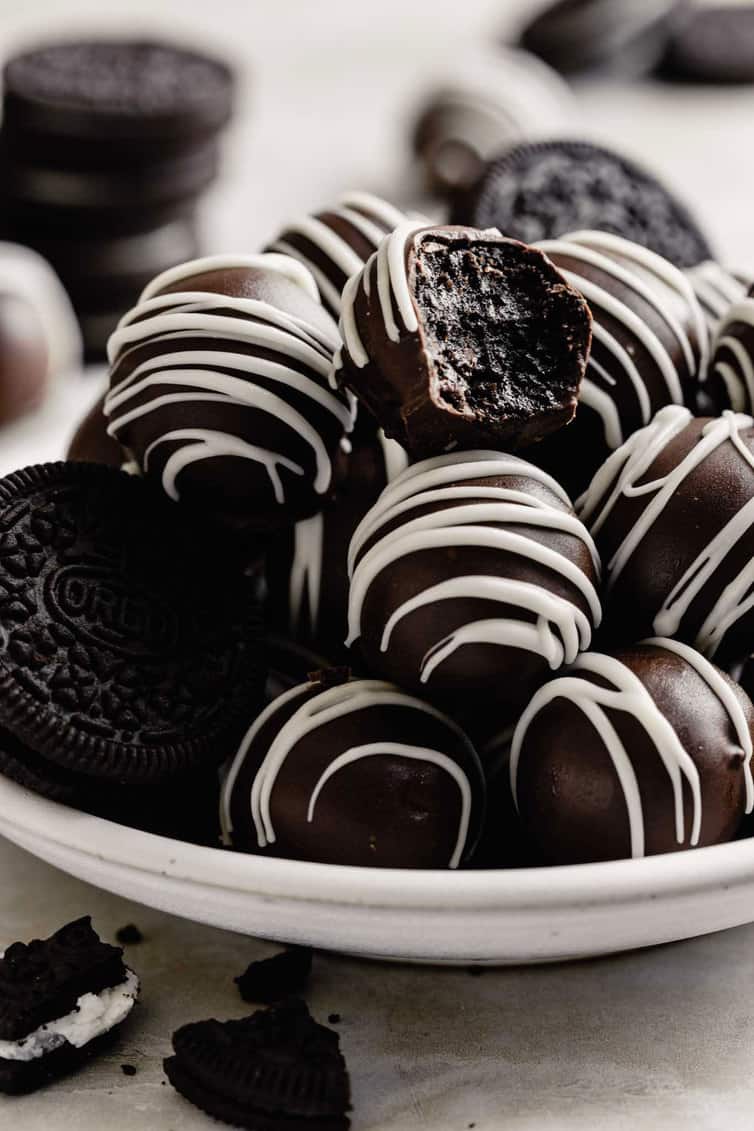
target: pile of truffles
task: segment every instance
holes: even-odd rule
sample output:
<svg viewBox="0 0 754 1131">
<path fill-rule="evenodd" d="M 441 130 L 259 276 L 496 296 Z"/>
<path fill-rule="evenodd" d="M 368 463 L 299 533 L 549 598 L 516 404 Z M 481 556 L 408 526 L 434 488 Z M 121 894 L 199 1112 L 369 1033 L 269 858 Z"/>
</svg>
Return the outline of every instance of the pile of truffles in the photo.
<svg viewBox="0 0 754 1131">
<path fill-rule="evenodd" d="M 110 390 L 78 430 L 68 463 L 16 473 L 0 484 L 0 625 L 7 639 L 0 653 L 0 764 L 6 773 L 52 797 L 131 823 L 235 850 L 338 864 L 431 868 L 596 861 L 710 845 L 740 836 L 754 804 L 751 762 L 754 709 L 744 687 L 754 688 L 754 491 L 754 323 L 745 281 L 712 262 L 680 267 L 651 247 L 696 245 L 682 207 L 646 174 L 640 189 L 663 201 L 660 229 L 647 225 L 643 243 L 603 230 L 563 232 L 531 246 L 469 222 L 435 226 L 364 193 L 350 193 L 334 206 L 291 223 L 258 254 L 209 257 L 166 270 L 152 281 L 109 339 Z M 546 146 L 528 150 L 526 177 L 538 153 L 543 180 L 558 173 L 563 154 Z M 512 174 L 497 163 L 485 170 L 477 204 Z M 618 159 L 595 149 L 590 169 Z"/>
</svg>

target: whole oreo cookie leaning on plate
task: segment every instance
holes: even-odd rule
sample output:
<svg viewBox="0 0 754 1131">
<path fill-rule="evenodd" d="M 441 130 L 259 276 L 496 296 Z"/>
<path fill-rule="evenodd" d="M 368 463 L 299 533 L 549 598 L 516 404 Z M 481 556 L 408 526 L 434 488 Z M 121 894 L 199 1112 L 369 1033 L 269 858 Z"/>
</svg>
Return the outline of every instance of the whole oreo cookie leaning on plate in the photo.
<svg viewBox="0 0 754 1131">
<path fill-rule="evenodd" d="M 530 244 L 564 235 L 570 231 L 589 229 L 610 232 L 648 247 L 680 267 L 691 267 L 713 256 L 707 239 L 689 212 L 657 179 L 630 160 L 610 150 L 583 141 L 557 140 L 520 145 L 491 162 L 473 187 L 457 200 L 452 218 L 455 223 L 498 228 L 506 235 Z"/>
<path fill-rule="evenodd" d="M 667 78 L 695 83 L 721 84 L 754 83 L 754 11 L 750 5 L 690 6 L 669 42 L 660 66 L 660 73 Z"/>
<path fill-rule="evenodd" d="M 86 40 L 51 44 L 19 54 L 5 64 L 3 129 L 16 151 L 45 155 L 46 161 L 81 168 L 84 161 L 97 167 L 130 166 L 134 159 L 143 164 L 151 157 L 162 159 L 175 152 L 179 152 L 216 133 L 227 123 L 232 109 L 234 81 L 231 70 L 219 60 L 177 46 L 141 40 Z"/>
<path fill-rule="evenodd" d="M 0 1091 L 10 1094 L 28 1093 L 74 1070 L 98 1053 L 129 1016 L 139 992 L 139 978 L 122 962 L 123 949 L 101 942 L 88 916 L 65 925 L 48 939 L 8 945 L 0 959 Z"/>
<path fill-rule="evenodd" d="M 622 0 L 557 0 L 538 13 L 523 29 L 520 40 L 522 46 L 565 73 L 608 66 L 622 72 L 637 73 L 651 69 L 661 57 L 676 17 L 684 5 L 677 0 L 654 0 L 639 3 Z"/>
<path fill-rule="evenodd" d="M 28 468 L 0 481 L 0 757 L 5 771 L 25 783 L 57 797 L 115 787 L 152 787 L 216 765 L 232 751 L 261 698 L 263 681 L 256 602 L 220 533 L 207 526 L 199 529 L 142 481 L 103 465 L 62 463 Z"/>
<path fill-rule="evenodd" d="M 591 336 L 591 317 L 585 301 L 542 252 L 505 237 L 493 227 L 484 231 L 462 226 L 429 226 L 410 220 L 385 237 L 361 271 L 350 278 L 343 293 L 340 329 L 344 344 L 335 356 L 334 380 L 349 389 L 363 402 L 390 438 L 398 441 L 414 459 L 434 455 L 456 448 L 499 447 L 508 450 L 534 442 L 572 420 L 586 364 Z"/>
<path fill-rule="evenodd" d="M 350 1110 L 350 1083 L 337 1032 L 315 1023 L 303 1002 L 295 999 L 283 1005 L 259 1011 L 243 1019 L 221 1022 L 214 1019 L 187 1024 L 173 1034 L 174 1055 L 166 1059 L 163 1066 L 170 1083 L 189 1101 L 218 1120 L 255 1131 L 347 1131 L 350 1122 L 346 1113 Z"/>
</svg>

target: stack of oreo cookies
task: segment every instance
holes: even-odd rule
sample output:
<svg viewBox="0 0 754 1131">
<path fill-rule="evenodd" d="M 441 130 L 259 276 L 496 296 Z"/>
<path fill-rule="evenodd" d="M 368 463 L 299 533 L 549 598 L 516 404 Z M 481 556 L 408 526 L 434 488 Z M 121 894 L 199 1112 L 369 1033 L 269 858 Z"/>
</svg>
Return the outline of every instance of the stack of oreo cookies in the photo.
<svg viewBox="0 0 754 1131">
<path fill-rule="evenodd" d="M 196 211 L 200 196 L 214 180 L 219 166 L 219 134 L 231 116 L 234 76 L 224 63 L 174 46 L 140 41 L 89 41 L 49 45 L 13 57 L 4 68 L 3 123 L 1 138 L 2 168 L 1 194 L 4 237 L 32 246 L 51 261 L 67 288 L 81 322 L 88 355 L 100 356 L 113 326 L 154 274 L 197 253 Z"/>
</svg>

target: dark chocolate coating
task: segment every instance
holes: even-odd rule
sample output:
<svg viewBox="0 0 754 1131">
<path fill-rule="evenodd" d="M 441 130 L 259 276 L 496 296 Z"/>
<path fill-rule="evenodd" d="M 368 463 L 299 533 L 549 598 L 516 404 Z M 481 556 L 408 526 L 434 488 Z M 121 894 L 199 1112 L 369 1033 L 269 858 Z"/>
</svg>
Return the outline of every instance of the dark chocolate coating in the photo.
<svg viewBox="0 0 754 1131">
<path fill-rule="evenodd" d="M 648 428 L 637 433 L 610 458 L 580 502 L 582 518 L 593 532 L 606 569 L 606 623 L 615 638 L 626 642 L 646 635 L 673 636 L 692 644 L 724 666 L 749 654 L 754 633 L 754 609 L 746 609 L 746 592 L 728 598 L 728 587 L 737 582 L 754 555 L 754 526 L 745 520 L 738 528 L 722 533 L 754 499 L 754 429 L 745 417 L 720 420 L 690 417 L 682 408 L 665 408 Z M 664 506 L 648 526 L 645 519 L 667 477 L 674 475 L 684 460 L 688 461 Z M 629 475 L 624 469 L 630 456 L 649 450 L 657 453 L 642 473 Z M 620 569 L 614 559 L 624 541 L 633 535 L 637 522 L 642 535 Z M 677 414 L 677 431 L 662 444 L 657 437 L 661 422 L 672 419 Z M 715 429 L 721 440 L 692 466 L 711 429 Z M 721 552 L 712 557 L 714 539 L 720 536 Z"/>
<path fill-rule="evenodd" d="M 522 741 L 516 777 L 517 801 L 523 827 L 543 863 L 565 864 L 626 858 L 633 852 L 626 796 L 607 746 L 580 705 L 580 694 L 567 685 L 562 694 L 536 711 L 537 699 L 532 706 L 534 716 L 518 725 Z M 640 644 L 614 654 L 615 659 L 637 677 L 671 727 L 698 771 L 701 801 L 700 847 L 734 839 L 745 813 L 744 751 L 725 703 L 695 667 L 663 646 Z M 673 789 L 670 774 L 634 703 L 627 698 L 601 708 L 628 756 L 638 787 L 646 856 L 690 848 L 694 811 L 691 789 L 684 776 L 682 780 L 683 840 L 677 840 Z M 718 672 L 740 705 L 750 733 L 754 727 L 754 706 L 742 690 L 722 672 Z M 584 685 L 615 688 L 610 679 L 576 669 L 569 677 Z"/>
<path fill-rule="evenodd" d="M 683 19 L 679 21 L 661 62 L 659 71 L 663 78 L 684 82 L 714 84 L 712 85 L 754 83 L 754 13 L 747 4 L 717 4 L 709 6 L 685 5 Z"/>
<path fill-rule="evenodd" d="M 451 761 L 464 780 L 471 807 L 460 859 L 467 860 L 477 841 L 484 813 L 485 787 L 480 763 L 467 737 L 448 720 L 387 685 L 359 680 L 338 687 L 338 677 L 324 673 L 325 682 L 307 684 L 277 701 L 249 744 L 231 788 L 223 791 L 230 825 L 225 838 L 237 849 L 297 859 L 361 866 L 421 868 L 446 867 L 458 850 L 463 827 L 463 793 L 455 776 L 421 751 L 430 750 Z M 252 819 L 249 798 L 254 781 L 270 748 L 294 715 L 298 720 L 313 698 L 327 693 L 321 711 L 334 709 L 328 720 L 286 742 L 287 749 L 271 788 L 269 810 L 275 841 L 261 847 Z M 337 759 L 360 746 L 387 743 L 385 753 L 374 751 L 336 765 Z M 396 743 L 418 752 L 412 758 L 389 748 Z M 381 703 L 380 693 L 401 697 L 399 702 Z M 336 718 L 333 714 L 342 700 L 347 709 Z"/>
<path fill-rule="evenodd" d="M 341 324 L 344 346 L 336 377 L 359 397 L 391 438 L 397 439 L 415 459 L 460 447 L 516 448 L 534 442 L 572 419 L 589 351 L 592 321 L 586 303 L 541 252 L 500 236 L 499 232 L 451 226 L 395 231 L 344 291 Z M 398 241 L 404 240 L 405 278 L 397 266 L 390 274 L 390 296 L 395 332 L 388 326 L 377 276 L 387 275 L 388 252 L 398 259 Z M 396 288 L 407 293 L 416 327 L 409 324 L 399 304 Z"/>
<path fill-rule="evenodd" d="M 551 670 L 545 647 L 522 643 L 518 634 L 538 620 L 527 600 L 533 591 L 543 604 L 552 596 L 567 621 L 584 617 L 579 647 L 587 647 L 599 608 L 596 591 L 597 570 L 589 550 L 586 530 L 573 518 L 567 501 L 522 459 L 508 470 L 509 457 L 489 453 L 494 466 L 476 478 L 473 464 L 457 464 L 446 456 L 449 481 L 437 479 L 430 460 L 409 470 L 419 476 L 425 467 L 431 468 L 423 483 L 399 504 L 382 510 L 378 522 L 356 547 L 351 582 L 352 613 L 356 592 L 364 592 L 360 614 L 352 623 L 353 650 L 363 658 L 366 668 L 428 699 L 460 721 L 473 737 L 507 725 Z M 435 518 L 423 527 L 432 541 L 419 546 L 414 541 L 417 520 Z M 435 595 L 429 591 L 456 578 L 463 591 Z M 471 513 L 453 523 L 454 508 L 486 506 L 485 514 Z M 430 671 L 427 664 L 450 642 L 455 647 Z M 368 556 L 372 550 L 384 556 L 380 566 L 371 570 Z M 390 621 L 405 603 L 415 599 L 419 604 Z M 580 589 L 566 573 L 574 566 L 582 583 Z M 559 649 L 568 650 L 557 629 L 553 629 Z M 541 546 L 553 558 L 537 561 Z M 366 523 L 379 512 L 382 502 L 367 516 Z M 387 647 L 383 635 L 392 622 Z M 592 591 L 596 613 L 585 591 Z M 500 589 L 512 581 L 513 593 Z M 530 509 L 533 516 L 531 526 L 525 523 Z M 397 490 L 401 477 L 388 490 Z"/>
<path fill-rule="evenodd" d="M 283 633 L 339 662 L 346 659 L 347 615 L 349 581 L 347 563 L 348 548 L 356 528 L 388 482 L 388 475 L 383 448 L 368 414 L 361 413 L 352 437 L 352 450 L 344 459 L 345 468 L 333 499 L 321 513 L 272 538 L 267 559 L 267 620 L 273 630 Z"/>
<path fill-rule="evenodd" d="M 324 305 L 336 319 L 340 316 L 342 290 L 349 276 L 359 269 L 374 251 L 382 238 L 406 218 L 404 214 L 386 201 L 367 193 L 354 192 L 345 195 L 332 207 L 286 226 L 266 250 L 290 255 L 305 265 L 314 275 Z"/>
<path fill-rule="evenodd" d="M 273 266 L 273 257 L 259 257 L 254 262 L 229 257 L 226 265 L 188 265 L 178 278 L 166 280 L 152 298 L 179 296 L 154 311 L 142 300 L 128 316 L 125 338 L 120 330 L 111 340 L 111 392 L 104 407 L 119 440 L 148 477 L 186 505 L 216 516 L 236 528 L 265 529 L 289 525 L 320 510 L 334 487 L 338 458 L 349 414 L 345 397 L 329 388 L 327 377 L 337 339 L 336 326 L 309 291 Z M 129 379 L 139 365 L 146 365 L 153 376 L 152 383 L 130 385 Z M 164 329 L 163 316 L 181 323 L 177 334 Z M 179 297 L 182 292 L 202 295 L 199 305 Z M 172 457 L 184 462 L 171 482 Z M 129 419 L 129 414 L 145 406 L 150 409 Z M 293 276 L 307 277 L 298 263 Z M 171 376 L 164 384 L 159 379 L 163 370 Z M 250 312 L 244 300 L 260 304 Z"/>
<path fill-rule="evenodd" d="M 705 391 L 710 400 L 712 410 L 720 412 L 731 407 L 736 411 L 751 414 L 754 410 L 754 388 L 750 375 L 754 358 L 754 298 L 749 294 L 729 309 L 718 326 Z"/>
<path fill-rule="evenodd" d="M 101 463 L 120 468 L 127 458 L 118 442 L 107 433 L 107 421 L 104 412 L 104 394 L 93 406 L 78 426 L 69 446 L 66 458 L 71 461 Z"/>
<path fill-rule="evenodd" d="M 689 281 L 678 268 L 635 243 L 596 231 L 541 243 L 541 248 L 575 288 L 583 291 L 593 315 L 594 333 L 579 405 L 572 423 L 528 450 L 526 456 L 548 470 L 574 498 L 580 495 L 611 451 L 650 420 L 657 410 L 669 403 L 682 403 L 694 411 L 708 354 L 708 328 Z"/>
<path fill-rule="evenodd" d="M 36 407 L 43 398 L 47 385 L 49 355 L 44 329 L 35 310 L 22 296 L 6 292 L 0 294 L 0 425 L 6 424 Z"/>
</svg>

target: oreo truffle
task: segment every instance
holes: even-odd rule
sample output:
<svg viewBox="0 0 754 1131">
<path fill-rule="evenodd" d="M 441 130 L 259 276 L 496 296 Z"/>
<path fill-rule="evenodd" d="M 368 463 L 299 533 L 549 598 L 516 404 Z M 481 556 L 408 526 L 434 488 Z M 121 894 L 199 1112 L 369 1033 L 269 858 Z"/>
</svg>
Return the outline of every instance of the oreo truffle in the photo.
<svg viewBox="0 0 754 1131">
<path fill-rule="evenodd" d="M 606 569 L 606 622 L 615 635 L 625 641 L 650 633 L 684 640 L 724 666 L 749 654 L 754 633 L 754 603 L 750 597 L 754 576 L 754 419 L 728 411 L 718 418 L 697 418 L 682 406 L 667 406 L 644 428 L 635 433 L 605 463 L 578 504 L 579 514 L 594 536 Z"/>
<path fill-rule="evenodd" d="M 548 673 L 574 661 L 580 650 L 588 648 L 602 614 L 597 588 L 600 572 L 599 558 L 589 533 L 575 516 L 565 492 L 548 474 L 524 460 L 497 452 L 480 451 L 436 457 L 410 467 L 389 485 L 357 529 L 350 547 L 349 645 L 358 651 L 370 671 L 435 701 L 451 714 L 472 718 L 475 728 L 491 713 L 500 727 L 507 711 L 509 720 Z"/>
<path fill-rule="evenodd" d="M 286 254 L 301 262 L 314 276 L 323 303 L 335 318 L 340 317 L 342 289 L 350 276 L 359 271 L 385 235 L 407 220 L 406 215 L 387 201 L 366 192 L 353 191 L 344 195 L 335 206 L 312 215 L 306 215 L 288 223 L 266 250 Z"/>
<path fill-rule="evenodd" d="M 673 640 L 653 638 L 611 654 L 584 653 L 567 674 L 548 683 L 537 692 L 518 723 L 512 743 L 510 766 L 511 785 L 524 830 L 544 863 L 563 864 L 646 856 L 725 842 L 734 839 L 745 814 L 754 806 L 754 785 L 751 766 L 754 706 L 739 686 L 690 646 Z"/>
<path fill-rule="evenodd" d="M 344 345 L 335 358 L 334 376 L 339 386 L 349 387 L 373 414 L 388 436 L 402 444 L 413 458 L 422 458 L 454 448 L 525 446 L 571 420 L 589 352 L 591 319 L 586 303 L 540 251 L 503 237 L 499 231 L 447 226 L 427 227 L 410 221 L 385 238 L 359 274 L 351 276 L 344 291 L 340 328 Z"/>
<path fill-rule="evenodd" d="M 211 776 L 218 763 L 234 748 L 261 696 L 263 680 L 258 606 L 250 584 L 243 576 L 226 538 L 209 527 L 197 538 L 195 525 L 145 482 L 103 465 L 61 462 L 30 468 L 0 479 L 0 769 L 20 783 L 52 797 L 97 808 L 101 799 L 129 796 L 137 821 L 141 814 L 137 791 L 164 787 L 171 804 L 201 771 Z"/>
<path fill-rule="evenodd" d="M 716 411 L 730 408 L 737 412 L 750 413 L 754 412 L 754 297 L 747 295 L 729 306 L 719 323 L 714 340 L 707 393 Z"/>
<path fill-rule="evenodd" d="M 81 361 L 81 340 L 74 313 L 63 287 L 49 264 L 33 251 L 17 244 L 0 242 L 0 425 L 9 423 L 39 405 L 47 392 L 51 379 L 60 374 L 73 372 Z"/>
<path fill-rule="evenodd" d="M 706 260 L 686 272 L 708 325 L 710 335 L 714 336 L 721 320 L 731 306 L 744 298 L 754 279 L 751 273 L 730 270 L 714 260 Z"/>
<path fill-rule="evenodd" d="M 386 485 L 407 466 L 407 457 L 402 448 L 372 427 L 365 414 L 360 415 L 353 435 L 350 453 L 344 457 L 347 466 L 339 480 L 335 498 L 320 513 L 298 523 L 289 531 L 282 532 L 271 539 L 267 557 L 267 622 L 273 629 L 334 659 L 344 658 L 344 644 L 347 635 L 348 579 L 348 548 L 355 530 Z"/>
<path fill-rule="evenodd" d="M 589 304 L 593 320 L 593 335 L 589 361 L 579 397 L 579 405 L 574 421 L 532 451 L 532 459 L 546 467 L 573 496 L 583 491 L 603 461 L 635 431 L 650 422 L 656 411 L 667 404 L 683 404 L 694 410 L 702 381 L 706 375 L 709 346 L 708 328 L 689 279 L 670 262 L 638 244 L 605 232 L 583 231 L 538 245 Z"/>
<path fill-rule="evenodd" d="M 336 326 L 321 305 L 313 277 L 299 262 L 281 254 L 218 256 L 194 261 L 164 272 L 145 289 L 137 306 L 124 316 L 109 342 L 112 384 L 104 406 L 111 432 L 147 478 L 160 486 L 168 497 L 243 530 L 287 526 L 320 510 L 334 485 L 334 466 L 342 441 L 354 422 L 349 397 L 329 387 L 328 376 L 339 340 Z"/>
<path fill-rule="evenodd" d="M 220 815 L 224 842 L 237 849 L 323 863 L 400 868 L 457 868 L 471 856 L 481 828 L 485 801 L 484 777 L 475 750 L 460 728 L 435 708 L 388 683 L 372 680 L 347 680 L 347 670 L 335 668 L 287 692 L 267 707 L 251 726 L 229 768 L 222 787 Z"/>
<path fill-rule="evenodd" d="M 29 1093 L 73 1071 L 98 1054 L 115 1035 L 130 1014 L 140 990 L 139 977 L 122 962 L 122 950 L 101 941 L 87 916 L 67 924 L 45 940 L 36 939 L 27 944 L 16 942 L 7 947 L 0 960 L 0 1091 L 11 1094 Z"/>
</svg>

